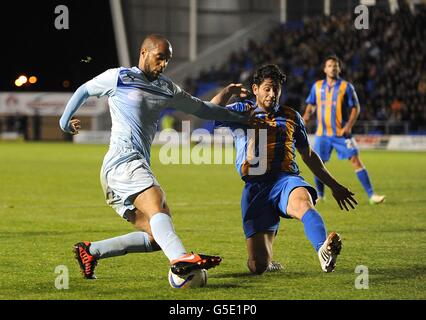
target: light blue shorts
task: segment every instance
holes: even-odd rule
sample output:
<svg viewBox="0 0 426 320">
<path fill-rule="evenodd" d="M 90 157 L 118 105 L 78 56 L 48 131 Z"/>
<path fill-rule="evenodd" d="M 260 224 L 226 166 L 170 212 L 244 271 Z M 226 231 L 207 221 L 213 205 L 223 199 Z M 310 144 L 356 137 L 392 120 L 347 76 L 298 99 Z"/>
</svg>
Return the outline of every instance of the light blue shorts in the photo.
<svg viewBox="0 0 426 320">
<path fill-rule="evenodd" d="M 110 166 L 107 168 L 103 167 L 100 174 L 100 178 L 106 201 L 121 217 L 126 218 L 126 211 L 135 209 L 133 202 L 137 195 L 149 188 L 153 186 L 160 186 L 157 180 L 152 172 L 148 163 L 143 157 L 137 158 L 134 157 L 127 162 L 123 162 L 116 165 Z"/>
</svg>

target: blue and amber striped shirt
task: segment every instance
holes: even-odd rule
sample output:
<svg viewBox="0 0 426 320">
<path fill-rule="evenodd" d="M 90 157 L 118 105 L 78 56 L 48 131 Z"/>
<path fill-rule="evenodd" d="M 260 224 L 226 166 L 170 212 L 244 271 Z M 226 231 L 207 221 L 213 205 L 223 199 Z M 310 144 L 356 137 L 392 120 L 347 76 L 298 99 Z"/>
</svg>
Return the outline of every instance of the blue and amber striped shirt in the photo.
<svg viewBox="0 0 426 320">
<path fill-rule="evenodd" d="M 266 133 L 266 174 L 285 172 L 292 174 L 299 174 L 299 169 L 295 160 L 296 156 L 296 148 L 303 148 L 309 146 L 306 130 L 304 126 L 303 120 L 298 112 L 288 107 L 282 106 L 276 106 L 271 113 L 267 114 L 260 108 L 255 106 L 251 103 L 244 102 L 238 102 L 227 106 L 228 109 L 238 112 L 245 112 L 254 109 L 256 116 L 265 120 L 267 124 Z M 248 134 L 249 127 L 241 124 L 233 123 L 221 124 L 230 128 L 233 132 L 236 150 L 236 168 L 238 172 L 243 179 L 249 176 L 249 168 L 259 166 L 250 162 L 254 158 L 260 156 L 259 151 L 259 129 L 254 129 L 254 134 Z"/>
<path fill-rule="evenodd" d="M 358 97 L 352 84 L 344 80 L 340 79 L 337 80 L 334 86 L 330 87 L 325 79 L 318 81 L 314 84 L 306 101 L 306 103 L 316 106 L 317 124 L 316 136 L 342 136 L 342 131 L 348 119 L 351 109 L 359 105 Z"/>
</svg>

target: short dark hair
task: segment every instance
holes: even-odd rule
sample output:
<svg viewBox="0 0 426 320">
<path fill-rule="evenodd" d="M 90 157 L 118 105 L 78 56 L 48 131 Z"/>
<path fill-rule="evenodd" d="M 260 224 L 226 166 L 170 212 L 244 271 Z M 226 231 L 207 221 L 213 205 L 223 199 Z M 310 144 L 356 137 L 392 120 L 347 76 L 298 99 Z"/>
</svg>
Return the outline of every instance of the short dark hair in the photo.
<svg viewBox="0 0 426 320">
<path fill-rule="evenodd" d="M 259 86 L 260 86 L 265 79 L 272 79 L 273 82 L 277 84 L 282 85 L 282 83 L 286 81 L 286 76 L 280 69 L 277 65 L 273 64 L 269 64 L 261 67 L 257 69 L 254 75 L 253 79 L 253 83 Z"/>
<path fill-rule="evenodd" d="M 328 60 L 332 60 L 339 64 L 340 69 L 342 69 L 342 62 L 341 60 L 337 55 L 333 54 L 331 55 L 329 55 L 324 59 L 323 64 L 324 69 Z"/>
</svg>

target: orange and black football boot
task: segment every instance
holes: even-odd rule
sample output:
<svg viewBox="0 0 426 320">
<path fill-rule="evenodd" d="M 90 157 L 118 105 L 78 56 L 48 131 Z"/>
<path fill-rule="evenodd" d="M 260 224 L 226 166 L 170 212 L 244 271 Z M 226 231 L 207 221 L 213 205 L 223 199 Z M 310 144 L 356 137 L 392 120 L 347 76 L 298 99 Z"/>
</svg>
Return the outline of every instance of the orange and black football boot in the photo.
<svg viewBox="0 0 426 320">
<path fill-rule="evenodd" d="M 219 256 L 214 256 L 201 254 L 187 253 L 179 258 L 171 261 L 171 270 L 174 274 L 182 276 L 187 274 L 194 270 L 199 269 L 209 269 L 218 266 L 223 259 Z"/>
<path fill-rule="evenodd" d="M 75 254 L 75 258 L 76 258 L 79 264 L 82 273 L 85 279 L 96 279 L 96 277 L 94 273 L 94 270 L 97 264 L 97 258 L 90 254 L 89 248 L 91 244 L 90 242 L 86 241 L 84 242 L 80 242 L 74 245 L 74 249 L 73 250 Z"/>
</svg>

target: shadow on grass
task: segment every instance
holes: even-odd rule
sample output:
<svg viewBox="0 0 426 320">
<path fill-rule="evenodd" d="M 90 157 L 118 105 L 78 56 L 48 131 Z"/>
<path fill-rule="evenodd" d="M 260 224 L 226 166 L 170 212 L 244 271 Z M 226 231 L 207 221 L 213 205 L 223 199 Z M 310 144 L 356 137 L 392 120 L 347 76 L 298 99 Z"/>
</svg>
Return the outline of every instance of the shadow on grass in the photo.
<svg viewBox="0 0 426 320">
<path fill-rule="evenodd" d="M 20 237 L 21 238 L 29 237 L 46 236 L 55 236 L 74 235 L 78 235 L 83 232 L 86 233 L 90 233 L 90 236 L 93 236 L 93 234 L 103 234 L 109 231 L 111 234 L 123 232 L 123 230 L 113 229 L 91 230 L 81 231 L 79 228 L 74 230 L 64 231 L 65 230 L 51 231 L 19 231 L 21 232 L 13 231 L 1 231 L 0 238 Z"/>
<path fill-rule="evenodd" d="M 382 204 L 380 204 L 380 206 L 385 208 L 386 206 L 399 207 L 403 203 L 415 204 L 417 205 L 420 203 L 426 203 L 426 200 L 421 198 L 415 199 L 410 198 L 404 199 L 398 198 L 396 199 L 386 199 L 384 203 Z M 374 206 L 371 207 L 374 208 Z"/>
<path fill-rule="evenodd" d="M 270 272 L 266 272 L 261 275 L 258 275 L 247 272 L 231 273 L 225 273 L 221 274 L 209 275 L 209 278 L 246 278 L 251 280 L 252 278 L 260 279 L 264 277 L 269 279 L 270 277 L 289 278 L 308 278 L 312 277 L 313 274 L 305 272 L 288 272 L 284 271 Z"/>
<path fill-rule="evenodd" d="M 389 281 L 396 280 L 405 279 L 407 280 L 421 277 L 425 277 L 426 271 L 426 265 L 413 265 L 415 266 L 410 266 L 406 268 L 399 268 L 395 267 L 389 268 L 381 268 L 373 269 L 369 271 L 370 276 L 374 276 L 374 283 L 388 283 Z"/>
<path fill-rule="evenodd" d="M 236 284 L 227 283 L 225 284 L 217 284 L 209 282 L 208 281 L 207 288 L 212 289 L 229 289 L 238 288 L 242 288 L 243 286 Z M 198 288 L 201 289 L 203 288 Z"/>
</svg>

